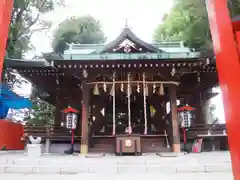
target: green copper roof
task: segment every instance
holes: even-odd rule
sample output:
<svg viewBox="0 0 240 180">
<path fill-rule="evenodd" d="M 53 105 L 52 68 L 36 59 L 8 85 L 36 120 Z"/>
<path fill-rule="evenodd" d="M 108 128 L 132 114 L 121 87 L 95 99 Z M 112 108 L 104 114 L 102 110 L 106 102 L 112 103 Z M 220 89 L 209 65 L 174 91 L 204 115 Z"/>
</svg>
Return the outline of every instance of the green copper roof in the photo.
<svg viewBox="0 0 240 180">
<path fill-rule="evenodd" d="M 120 35 L 113 41 L 107 44 L 69 44 L 69 49 L 65 51 L 63 55 L 58 55 L 51 53 L 44 54 L 44 58 L 49 61 L 52 60 L 70 60 L 87 61 L 94 60 L 92 61 L 101 60 L 169 60 L 173 59 L 178 60 L 188 60 L 197 59 L 202 57 L 200 52 L 193 52 L 188 48 L 184 47 L 184 43 L 176 41 L 151 44 L 146 43 L 140 39 L 127 27 L 125 27 Z"/>
<path fill-rule="evenodd" d="M 199 52 L 175 53 L 167 53 L 164 52 L 160 53 L 121 53 L 101 54 L 73 54 L 63 55 L 63 59 L 58 58 L 60 59 L 58 60 L 144 60 L 148 59 L 157 60 L 178 59 L 186 59 L 199 58 L 201 57 L 201 53 Z"/>
</svg>

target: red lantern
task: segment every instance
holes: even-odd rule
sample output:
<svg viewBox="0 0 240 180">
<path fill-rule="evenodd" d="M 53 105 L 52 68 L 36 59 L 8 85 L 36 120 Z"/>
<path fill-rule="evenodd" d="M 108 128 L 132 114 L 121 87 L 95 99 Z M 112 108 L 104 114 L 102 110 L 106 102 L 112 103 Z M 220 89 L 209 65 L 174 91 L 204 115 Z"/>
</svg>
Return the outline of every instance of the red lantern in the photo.
<svg viewBox="0 0 240 180">
<path fill-rule="evenodd" d="M 195 108 L 192 107 L 188 105 L 184 105 L 186 106 L 179 107 L 178 110 L 178 114 L 180 125 L 182 129 L 184 144 L 184 151 L 187 151 L 187 146 L 186 148 L 187 140 L 187 127 L 188 129 L 191 125 L 191 123 L 194 118 L 194 114 Z"/>
<path fill-rule="evenodd" d="M 74 129 L 76 128 L 77 120 L 77 115 L 79 112 L 79 111 L 71 107 L 69 107 L 62 110 L 62 111 L 64 114 L 66 118 L 66 127 L 69 129 Z M 64 126 L 64 124 L 61 125 Z"/>
<path fill-rule="evenodd" d="M 184 105 L 186 106 L 179 107 L 178 110 L 178 114 L 180 125 L 183 129 L 183 127 L 185 128 L 190 127 L 192 122 L 194 118 L 194 116 L 195 108 L 192 107 L 188 105 Z"/>
<path fill-rule="evenodd" d="M 62 112 L 67 114 L 68 113 L 77 113 L 75 114 L 79 113 L 79 111 L 69 106 L 69 107 L 62 110 Z"/>
<path fill-rule="evenodd" d="M 74 152 L 74 139 L 75 135 L 74 132 L 75 134 L 74 130 L 76 129 L 77 121 L 77 114 L 79 111 L 71 107 L 69 107 L 67 108 L 62 110 L 62 111 L 66 116 L 66 128 L 71 129 L 72 134 L 71 145 L 71 149 L 68 151 L 66 151 L 70 154 Z"/>
<path fill-rule="evenodd" d="M 188 105 L 184 105 L 186 106 L 179 107 L 178 110 L 179 111 L 194 111 L 196 109 Z"/>
</svg>

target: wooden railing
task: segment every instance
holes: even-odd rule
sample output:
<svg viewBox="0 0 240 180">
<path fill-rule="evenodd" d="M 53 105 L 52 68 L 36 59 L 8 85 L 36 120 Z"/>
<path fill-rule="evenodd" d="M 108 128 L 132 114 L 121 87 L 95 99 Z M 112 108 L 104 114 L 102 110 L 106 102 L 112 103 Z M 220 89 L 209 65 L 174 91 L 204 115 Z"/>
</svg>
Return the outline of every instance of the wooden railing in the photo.
<svg viewBox="0 0 240 180">
<path fill-rule="evenodd" d="M 226 133 L 226 126 L 223 124 L 197 124 L 199 125 L 194 125 L 189 128 L 188 127 L 187 134 L 188 138 L 194 138 L 208 135 L 209 136 L 224 135 L 222 136 L 226 135 L 227 131 Z"/>
<path fill-rule="evenodd" d="M 24 129 L 26 135 L 27 133 L 27 136 L 31 136 L 31 135 L 35 137 L 40 137 L 46 139 L 46 138 L 55 139 L 70 139 L 72 135 L 70 130 L 60 126 L 25 126 Z M 75 135 L 75 138 L 80 138 L 80 136 Z"/>
<path fill-rule="evenodd" d="M 71 134 L 70 130 L 60 126 L 26 126 L 25 129 L 25 133 L 29 136 L 31 135 L 35 137 L 49 138 L 52 139 L 69 139 L 71 138 Z M 226 126 L 224 125 L 216 124 L 212 125 L 214 124 L 209 125 L 199 124 L 200 125 L 195 125 L 188 128 L 187 134 L 188 138 L 192 138 L 201 137 L 201 135 L 211 135 L 209 136 L 220 135 L 226 133 Z M 75 135 L 75 138 L 80 138 L 80 136 L 79 135 Z M 95 134 L 95 136 L 99 136 L 101 134 Z M 182 131 L 180 134 L 181 134 L 182 137 Z M 171 136 L 169 133 L 168 136 Z"/>
</svg>

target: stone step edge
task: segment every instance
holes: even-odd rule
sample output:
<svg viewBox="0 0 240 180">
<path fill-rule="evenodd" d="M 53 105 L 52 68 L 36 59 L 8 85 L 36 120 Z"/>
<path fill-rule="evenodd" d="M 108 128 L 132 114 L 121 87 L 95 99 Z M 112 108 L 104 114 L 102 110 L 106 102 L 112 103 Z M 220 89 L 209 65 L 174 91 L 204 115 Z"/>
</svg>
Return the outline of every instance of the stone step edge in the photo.
<svg viewBox="0 0 240 180">
<path fill-rule="evenodd" d="M 118 161 L 105 161 L 105 163 L 104 164 L 116 166 L 140 166 L 182 166 L 186 166 L 186 164 L 187 163 L 177 163 L 173 164 L 173 162 L 165 162 L 145 161 L 138 161 L 134 162 L 122 161 L 124 162 Z M 59 162 L 55 161 L 35 160 L 37 161 L 19 161 L 13 160 L 9 161 L 0 161 L 0 166 L 50 166 L 50 167 L 54 166 L 59 165 Z M 103 163 L 98 162 L 86 161 L 69 161 L 66 163 L 64 163 L 68 165 L 66 166 L 84 165 L 89 166 L 93 166 L 98 165 Z M 189 165 L 193 166 L 198 165 L 204 166 L 205 165 L 231 165 L 231 162 L 229 162 L 225 161 L 227 162 L 211 163 L 203 163 L 189 162 L 187 166 Z"/>
<path fill-rule="evenodd" d="M 171 166 L 139 166 L 135 167 L 131 166 L 112 166 L 108 168 L 104 168 L 102 169 L 97 166 L 88 166 L 76 168 L 74 168 L 70 166 L 57 166 L 59 167 L 53 166 L 24 166 L 14 165 L 0 166 L 0 174 L 3 173 L 11 173 L 30 174 L 34 174 L 38 173 L 42 174 L 44 173 L 59 174 L 68 174 L 89 173 L 99 173 L 103 172 L 114 173 L 125 173 L 134 172 L 132 173 L 143 172 L 147 173 L 156 172 L 163 173 L 167 172 L 176 173 L 199 173 L 199 172 L 203 173 L 224 172 L 232 172 L 231 166 L 229 165 L 213 165 L 207 164 L 209 165 L 204 165 L 182 166 L 177 167 Z"/>
</svg>

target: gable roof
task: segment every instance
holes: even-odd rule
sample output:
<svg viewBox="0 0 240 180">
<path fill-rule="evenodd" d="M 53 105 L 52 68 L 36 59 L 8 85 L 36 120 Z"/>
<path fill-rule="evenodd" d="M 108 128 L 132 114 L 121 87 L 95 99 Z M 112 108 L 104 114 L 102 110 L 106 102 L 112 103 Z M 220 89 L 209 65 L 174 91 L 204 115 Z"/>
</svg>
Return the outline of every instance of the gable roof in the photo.
<svg viewBox="0 0 240 180">
<path fill-rule="evenodd" d="M 128 27 L 125 27 L 119 36 L 114 40 L 108 44 L 104 47 L 103 48 L 100 52 L 101 53 L 106 53 L 113 50 L 115 48 L 121 44 L 124 40 L 128 39 L 142 47 L 148 50 L 148 52 L 156 53 L 157 52 L 161 52 L 161 50 L 156 47 L 143 41 L 136 36 Z"/>
</svg>

